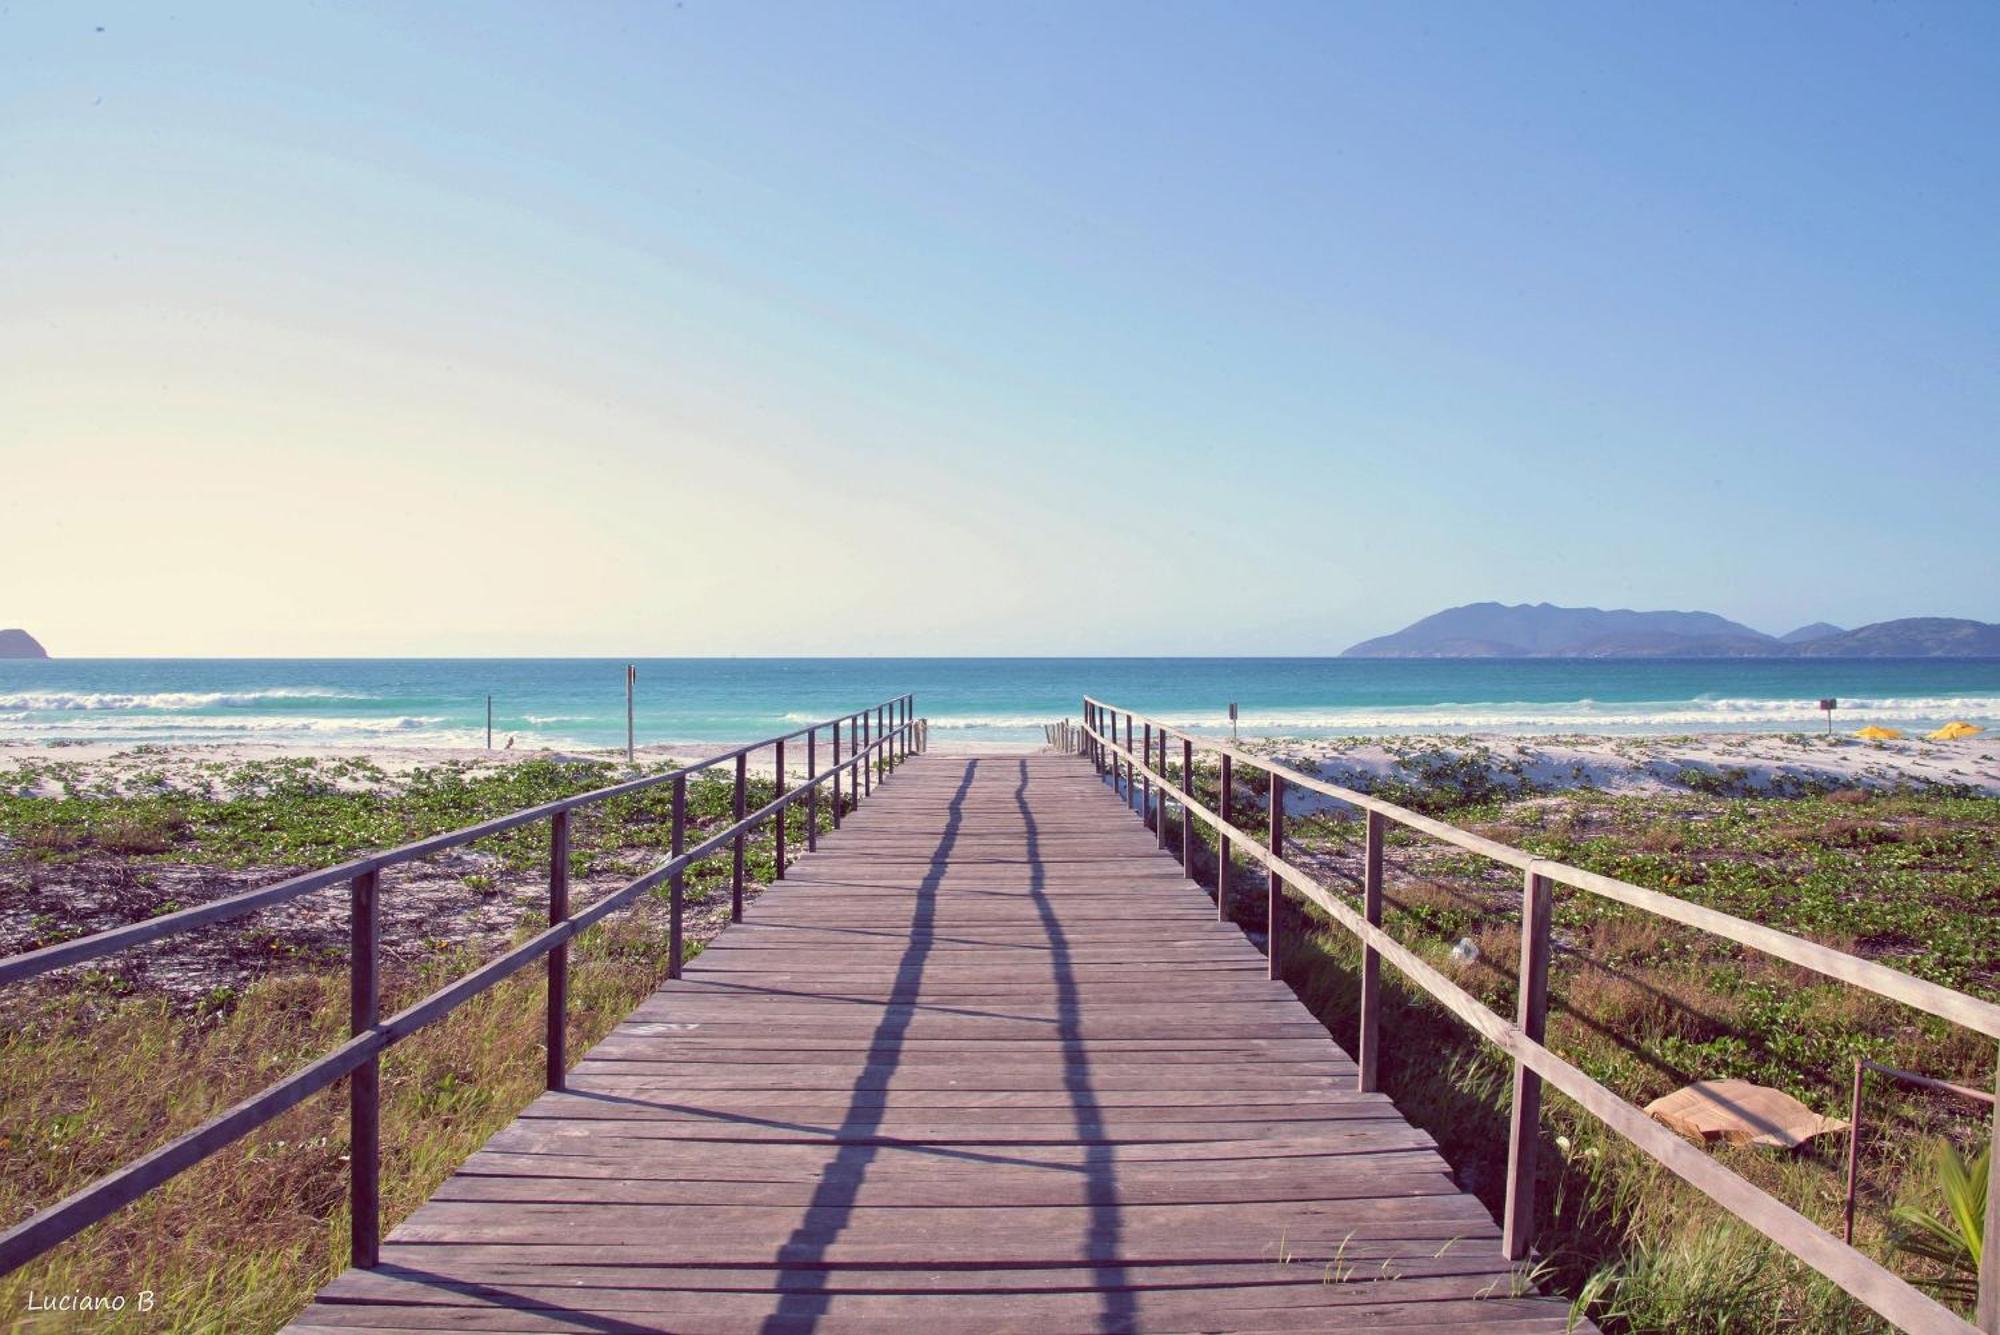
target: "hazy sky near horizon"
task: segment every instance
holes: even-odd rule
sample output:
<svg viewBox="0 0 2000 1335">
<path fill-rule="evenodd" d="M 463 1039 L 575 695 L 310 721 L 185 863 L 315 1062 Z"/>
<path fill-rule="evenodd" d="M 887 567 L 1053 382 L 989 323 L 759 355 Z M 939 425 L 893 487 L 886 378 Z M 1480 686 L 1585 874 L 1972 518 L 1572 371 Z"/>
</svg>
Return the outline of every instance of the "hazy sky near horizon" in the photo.
<svg viewBox="0 0 2000 1335">
<path fill-rule="evenodd" d="M 1765 629 L 1935 613 L 2000 620 L 2000 227 L 2000 5 L 1270 4 L 18 4 L 0 10 L 0 528 L 10 543 L 0 614 L 62 654 L 1328 653 L 1450 604 L 1485 599 L 1714 610 Z"/>
</svg>

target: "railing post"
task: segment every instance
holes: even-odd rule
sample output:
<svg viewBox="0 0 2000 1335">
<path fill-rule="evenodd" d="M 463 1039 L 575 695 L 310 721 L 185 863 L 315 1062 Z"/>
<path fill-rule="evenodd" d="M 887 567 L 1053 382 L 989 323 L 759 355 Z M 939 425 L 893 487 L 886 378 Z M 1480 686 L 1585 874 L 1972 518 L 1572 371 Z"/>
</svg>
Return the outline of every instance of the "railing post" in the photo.
<svg viewBox="0 0 2000 1335">
<path fill-rule="evenodd" d="M 1509 1260 L 1525 1259 L 1533 1237 L 1536 1193 L 1536 1169 L 1542 1079 L 1517 1058 L 1514 1067 L 1507 1187 L 1503 1224 L 1503 1253 Z M 1531 1041 L 1540 1044 L 1545 1036 L 1552 903 L 1551 882 L 1531 871 L 1524 878 L 1518 1017 L 1519 1026 Z"/>
<path fill-rule="evenodd" d="M 681 978 L 683 947 L 683 915 L 685 876 L 684 871 L 676 871 L 670 878 L 670 916 L 668 977 Z M 671 820 L 671 857 L 678 859 L 685 851 L 686 805 L 686 773 L 680 772 L 675 775 L 672 793 Z"/>
<path fill-rule="evenodd" d="M 379 1054 L 370 1057 L 350 1076 L 350 1212 L 351 1264 L 358 1269 L 373 1269 L 379 1264 L 380 1216 L 380 1075 Z M 379 871 L 368 871 L 351 880 L 350 1035 L 359 1035 L 372 1029 L 379 1019 L 379 927 Z"/>
<path fill-rule="evenodd" d="M 1152 783 L 1149 775 L 1141 775 L 1138 781 L 1140 785 L 1142 822 L 1148 826 L 1152 826 Z M 1143 727 L 1143 756 L 1145 769 L 1150 770 L 1152 763 L 1152 725 L 1148 721 Z"/>
<path fill-rule="evenodd" d="M 569 948 L 567 941 L 552 948 L 546 958 L 547 973 L 546 1058 L 546 1087 L 550 1090 L 563 1090 L 566 1076 L 566 1013 Z M 569 918 L 570 831 L 569 811 L 559 811 L 551 818 L 548 919 L 551 927 Z"/>
<path fill-rule="evenodd" d="M 1229 922 L 1227 895 L 1231 868 L 1228 836 L 1218 830 L 1218 864 L 1216 885 L 1217 917 L 1220 922 Z M 1233 777 L 1232 757 L 1225 751 L 1220 760 L 1220 787 L 1218 812 L 1224 824 L 1230 823 Z"/>
<path fill-rule="evenodd" d="M 1977 1280 L 1976 1325 L 1986 1335 L 2000 1335 L 2000 1069 L 1996 1069 L 1996 1101 L 1991 1130 L 1991 1152 L 1989 1158 L 1989 1176 L 1983 1230 L 1984 1245 Z"/>
<path fill-rule="evenodd" d="M 1281 978 L 1281 910 L 1283 902 L 1283 880 L 1276 870 L 1270 870 L 1267 877 L 1267 978 L 1274 980 Z M 1284 818 L 1283 779 L 1275 769 L 1269 772 L 1268 798 L 1269 852 L 1277 857 L 1283 857 Z"/>
<path fill-rule="evenodd" d="M 1182 859 L 1184 875 L 1193 879 L 1192 854 L 1192 832 L 1193 822 L 1189 813 L 1192 791 L 1192 741 L 1184 736 L 1182 750 L 1181 790 L 1183 797 L 1181 807 Z"/>
<path fill-rule="evenodd" d="M 1858 1179 L 1859 1144 L 1862 1131 L 1864 1080 L 1865 1069 L 1862 1058 L 1854 1057 L 1853 1062 L 1848 1143 L 1846 1153 L 1843 1216 L 1843 1241 L 1852 1246 Z"/>
<path fill-rule="evenodd" d="M 867 712 L 863 711 L 856 721 L 860 732 L 855 753 L 861 762 L 859 766 L 862 776 L 862 792 L 864 796 L 872 795 L 873 779 L 872 767 L 874 759 L 873 736 Z"/>
<path fill-rule="evenodd" d="M 819 789 L 816 756 L 817 725 L 807 732 L 808 785 L 807 800 L 808 827 L 807 832 L 807 852 L 817 851 L 817 819 L 819 807 Z"/>
<path fill-rule="evenodd" d="M 1155 820 L 1157 846 L 1164 852 L 1168 846 L 1166 817 L 1167 812 L 1169 785 L 1169 770 L 1167 746 L 1168 740 L 1166 728 L 1163 724 L 1158 731 L 1158 746 L 1157 769 L 1160 776 L 1156 797 L 1157 809 Z M 1153 758 L 1149 756 L 1149 764 L 1153 763 Z"/>
<path fill-rule="evenodd" d="M 842 818 L 841 786 L 842 774 L 841 765 L 842 755 L 840 722 L 836 720 L 831 727 L 832 741 L 831 794 L 833 827 L 837 830 L 840 826 Z"/>
<path fill-rule="evenodd" d="M 781 804 L 773 815 L 775 860 L 775 880 L 784 880 L 786 868 L 786 824 L 787 808 Z M 775 742 L 775 762 L 776 776 L 773 801 L 779 801 L 786 796 L 785 741 L 781 738 Z"/>
<path fill-rule="evenodd" d="M 1133 717 L 1128 711 L 1125 715 L 1125 725 L 1124 748 L 1126 758 L 1124 762 L 1126 797 L 1129 810 L 1139 810 L 1138 799 L 1137 778 L 1132 757 L 1134 746 L 1134 722 Z"/>
<path fill-rule="evenodd" d="M 742 918 L 746 841 L 746 832 L 738 830 L 733 839 L 733 866 L 731 922 L 740 922 Z M 733 822 L 740 823 L 747 814 L 746 800 L 747 792 L 747 753 L 739 751 L 735 758 L 735 773 L 733 811 Z"/>
<path fill-rule="evenodd" d="M 1359 1010 L 1358 1077 L 1357 1088 L 1363 1093 L 1378 1090 L 1380 986 L 1380 955 L 1374 945 L 1364 944 L 1363 951 Z M 1363 917 L 1368 924 L 1379 927 L 1382 919 L 1383 845 L 1386 833 L 1386 819 L 1378 812 L 1371 810 L 1366 813 L 1363 889 Z"/>
</svg>

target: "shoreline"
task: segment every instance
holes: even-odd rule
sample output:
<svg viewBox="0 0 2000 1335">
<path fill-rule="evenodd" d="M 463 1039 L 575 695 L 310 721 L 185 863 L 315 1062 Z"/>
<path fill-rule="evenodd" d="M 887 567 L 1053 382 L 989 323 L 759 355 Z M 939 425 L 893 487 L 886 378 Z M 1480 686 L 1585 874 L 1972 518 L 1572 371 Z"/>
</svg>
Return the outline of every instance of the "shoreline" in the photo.
<svg viewBox="0 0 2000 1335">
<path fill-rule="evenodd" d="M 1483 777 L 1488 786 L 1527 793 L 1587 789 L 1625 795 L 1692 791 L 1785 794 L 1817 788 L 1951 787 L 2000 796 L 2000 731 L 1942 743 L 1915 737 L 1875 742 L 1840 733 L 1714 732 L 1670 735 L 1490 733 L 1376 735 L 1323 738 L 1245 737 L 1237 746 L 1350 788 L 1437 782 L 1442 777 Z M 456 766 L 476 772 L 539 760 L 623 764 L 624 748 L 510 748 L 254 742 L 150 744 L 0 740 L 0 780 L 24 795 L 59 796 L 64 781 L 123 788 L 156 775 L 177 783 L 251 764 L 299 761 L 372 766 L 391 782 L 421 769 Z M 640 767 L 696 761 L 735 750 L 736 742 L 684 741 L 647 744 L 634 750 Z M 933 754 L 1015 756 L 1046 751 L 1045 743 L 939 739 L 934 731 L 929 749 Z M 767 745 L 747 756 L 747 772 L 770 778 L 776 757 Z M 802 745 L 787 747 L 786 769 L 797 781 L 806 775 Z M 35 772 L 32 786 L 17 777 L 26 768 Z M 335 778 L 359 786 L 372 780 Z"/>
<path fill-rule="evenodd" d="M 1719 795 L 1797 795 L 1821 789 L 1906 787 L 1968 790 L 1985 795 L 2000 795 L 2000 733 L 1983 733 L 1956 741 L 1932 742 L 1920 737 L 1874 741 L 1843 734 L 1741 732 L 1635 736 L 1579 734 L 1557 735 L 1484 734 L 1324 739 L 1258 739 L 1243 747 L 1346 787 L 1369 788 L 1388 782 L 1414 784 L 1461 781 L 1481 775 L 1494 788 L 1527 794 L 1578 789 L 1633 795 L 1703 792 Z"/>
</svg>

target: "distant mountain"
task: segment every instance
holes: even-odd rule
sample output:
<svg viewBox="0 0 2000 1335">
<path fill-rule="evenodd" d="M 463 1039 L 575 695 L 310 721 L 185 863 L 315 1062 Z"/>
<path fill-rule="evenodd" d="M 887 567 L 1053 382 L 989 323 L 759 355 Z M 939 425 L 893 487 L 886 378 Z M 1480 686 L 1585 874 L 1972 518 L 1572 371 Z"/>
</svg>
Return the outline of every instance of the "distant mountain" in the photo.
<svg viewBox="0 0 2000 1335">
<path fill-rule="evenodd" d="M 1453 608 L 1422 619 L 1396 633 L 1358 643 L 1345 651 L 1347 657 L 1554 657 L 1775 656 L 1791 652 L 1775 638 L 1708 612 L 1608 610 L 1558 607 L 1547 603 L 1514 605 L 1486 602 Z"/>
<path fill-rule="evenodd" d="M 25 630 L 16 628 L 0 629 L 0 659 L 45 659 L 49 656 L 43 646 Z"/>
<path fill-rule="evenodd" d="M 1876 623 L 1849 631 L 1820 621 L 1776 638 L 1708 612 L 1610 610 L 1485 602 L 1451 608 L 1424 618 L 1393 634 L 1364 641 L 1344 651 L 1345 657 L 2000 657 L 2000 625 L 1950 618 L 1912 618 Z"/>
<path fill-rule="evenodd" d="M 1836 635 L 1813 640 L 1797 647 L 1796 652 L 1804 656 L 1873 657 L 2000 657 L 2000 625 L 1959 618 L 1919 617 L 1875 623 Z"/>
</svg>

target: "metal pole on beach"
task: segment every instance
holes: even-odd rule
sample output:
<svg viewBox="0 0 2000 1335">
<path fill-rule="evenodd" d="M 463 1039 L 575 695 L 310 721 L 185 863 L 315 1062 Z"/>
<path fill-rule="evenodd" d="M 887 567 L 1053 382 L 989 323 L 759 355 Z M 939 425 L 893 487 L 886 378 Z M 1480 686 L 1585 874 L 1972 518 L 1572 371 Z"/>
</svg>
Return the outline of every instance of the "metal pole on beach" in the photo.
<svg viewBox="0 0 2000 1335">
<path fill-rule="evenodd" d="M 628 663 L 626 677 L 628 734 L 627 753 L 628 764 L 633 761 L 635 748 L 634 743 L 635 732 L 634 725 L 634 699 L 636 676 L 636 667 Z"/>
<path fill-rule="evenodd" d="M 486 696 L 486 749 L 492 749 L 492 736 L 493 732 L 492 713 L 492 697 L 490 693 Z"/>
</svg>

